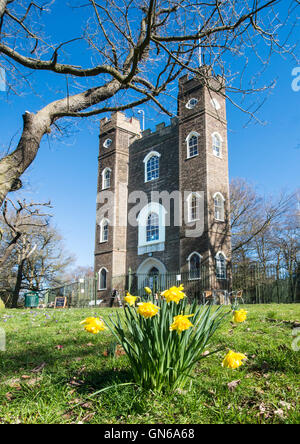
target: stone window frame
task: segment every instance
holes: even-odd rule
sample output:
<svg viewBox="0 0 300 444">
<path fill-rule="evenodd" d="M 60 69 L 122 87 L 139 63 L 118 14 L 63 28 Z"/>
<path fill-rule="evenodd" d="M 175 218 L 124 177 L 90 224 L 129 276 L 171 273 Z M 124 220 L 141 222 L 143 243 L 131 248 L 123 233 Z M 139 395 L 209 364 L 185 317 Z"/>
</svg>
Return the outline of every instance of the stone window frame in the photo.
<svg viewBox="0 0 300 444">
<path fill-rule="evenodd" d="M 155 151 L 150 151 L 145 157 L 143 161 L 144 165 L 144 183 L 151 182 L 158 179 L 160 175 L 160 159 L 161 155 L 159 152 Z M 154 158 L 154 156 L 158 157 L 158 176 L 154 178 L 150 179 L 148 179 L 148 174 L 147 167 L 148 163 L 153 156 Z"/>
<path fill-rule="evenodd" d="M 188 223 L 191 223 L 196 221 L 200 219 L 199 202 L 199 201 L 201 198 L 201 196 L 196 192 L 191 192 L 186 199 L 187 205 L 187 213 Z M 192 202 L 194 196 L 197 200 L 196 213 L 197 218 L 191 218 Z"/>
<path fill-rule="evenodd" d="M 108 236 L 109 224 L 109 220 L 107 218 L 103 218 L 100 223 L 99 225 L 100 227 L 100 241 L 98 242 L 103 243 L 108 242 Z M 107 231 L 106 229 L 107 235 L 105 239 L 104 237 L 104 227 L 107 226 Z"/>
<path fill-rule="evenodd" d="M 187 150 L 187 159 L 193 158 L 199 155 L 199 139 L 200 135 L 198 132 L 194 131 L 191 131 L 186 138 Z M 196 137 L 197 139 L 197 153 L 192 155 L 190 155 L 190 146 L 189 144 L 190 140 L 192 137 Z"/>
<path fill-rule="evenodd" d="M 111 175 L 112 171 L 111 168 L 107 167 L 102 171 L 102 190 L 109 189 L 111 185 Z M 110 172 L 109 179 L 109 185 L 106 185 L 105 183 L 107 179 L 108 178 L 105 178 L 106 171 L 107 172 L 109 171 Z"/>
<path fill-rule="evenodd" d="M 214 132 L 212 135 L 212 151 L 214 156 L 218 158 L 222 158 L 223 143 L 223 139 L 221 135 L 217 132 Z M 219 144 L 218 148 L 217 145 L 215 143 L 215 139 L 218 139 L 219 143 Z M 216 153 L 216 151 L 215 147 L 217 147 L 219 150 L 219 154 Z"/>
<path fill-rule="evenodd" d="M 219 280 L 226 280 L 227 278 L 227 258 L 223 251 L 218 251 L 218 252 L 215 257 L 215 266 L 216 278 Z M 222 259 L 219 257 L 221 257 L 225 260 L 220 260 Z"/>
<path fill-rule="evenodd" d="M 107 290 L 107 279 L 108 271 L 106 267 L 101 267 L 99 271 L 98 284 L 98 290 L 101 291 Z M 105 271 L 105 287 L 102 287 L 101 284 L 102 271 Z"/>
<path fill-rule="evenodd" d="M 146 206 L 142 208 L 137 218 L 138 224 L 138 249 L 147 246 L 151 246 L 156 244 L 160 244 L 164 245 L 165 241 L 165 222 L 166 210 L 163 205 L 156 202 L 149 202 Z M 147 226 L 148 218 L 151 213 L 154 213 L 158 215 L 159 223 L 159 236 L 157 240 L 151 241 L 147 241 Z"/>
<path fill-rule="evenodd" d="M 225 199 L 221 192 L 217 192 L 213 195 L 214 205 L 214 217 L 216 221 L 224 222 L 225 218 Z M 219 198 L 220 200 L 220 205 L 218 205 L 220 209 L 220 218 L 216 216 L 216 206 L 217 208 L 216 199 Z"/>
<path fill-rule="evenodd" d="M 189 271 L 189 280 L 197 280 L 201 279 L 201 264 L 203 257 L 201 254 L 196 251 L 193 251 L 188 257 L 187 259 Z M 197 255 L 199 258 L 199 276 L 193 277 L 191 277 L 191 260 L 194 255 Z"/>
</svg>

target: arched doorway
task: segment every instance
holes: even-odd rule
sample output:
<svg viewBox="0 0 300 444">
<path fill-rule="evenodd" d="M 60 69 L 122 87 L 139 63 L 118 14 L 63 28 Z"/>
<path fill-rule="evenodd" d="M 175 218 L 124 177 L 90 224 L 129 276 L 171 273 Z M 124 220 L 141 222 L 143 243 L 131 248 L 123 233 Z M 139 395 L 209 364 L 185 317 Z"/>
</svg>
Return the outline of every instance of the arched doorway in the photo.
<svg viewBox="0 0 300 444">
<path fill-rule="evenodd" d="M 167 271 L 165 266 L 162 262 L 157 259 L 153 258 L 148 258 L 140 264 L 137 270 L 138 286 L 139 290 L 141 290 L 146 286 L 152 289 L 153 293 L 163 290 Z"/>
</svg>

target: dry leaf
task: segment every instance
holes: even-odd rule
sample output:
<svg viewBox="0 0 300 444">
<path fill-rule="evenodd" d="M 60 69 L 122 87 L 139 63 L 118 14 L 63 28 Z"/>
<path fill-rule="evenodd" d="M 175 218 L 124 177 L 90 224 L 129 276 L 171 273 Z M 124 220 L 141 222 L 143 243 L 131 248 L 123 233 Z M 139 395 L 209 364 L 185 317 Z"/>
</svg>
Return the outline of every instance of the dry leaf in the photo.
<svg viewBox="0 0 300 444">
<path fill-rule="evenodd" d="M 241 380 L 235 380 L 227 384 L 227 386 L 229 390 L 230 391 L 234 391 L 236 387 L 240 384 Z"/>
</svg>

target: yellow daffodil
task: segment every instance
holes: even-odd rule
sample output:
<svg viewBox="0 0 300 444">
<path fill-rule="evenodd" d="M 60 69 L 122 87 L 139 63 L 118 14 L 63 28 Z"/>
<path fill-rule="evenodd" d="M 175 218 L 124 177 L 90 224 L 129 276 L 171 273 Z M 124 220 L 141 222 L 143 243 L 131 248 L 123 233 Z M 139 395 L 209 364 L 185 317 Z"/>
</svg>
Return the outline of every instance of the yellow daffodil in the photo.
<svg viewBox="0 0 300 444">
<path fill-rule="evenodd" d="M 157 306 L 150 302 L 147 302 L 143 303 L 139 303 L 138 306 L 139 306 L 137 312 L 142 316 L 145 318 L 151 318 L 157 314 L 160 307 Z"/>
<path fill-rule="evenodd" d="M 147 294 L 151 294 L 152 292 L 152 291 L 149 287 L 145 287 L 144 289 Z"/>
<path fill-rule="evenodd" d="M 171 324 L 170 328 L 171 332 L 173 330 L 177 330 L 178 334 L 181 334 L 181 332 L 190 328 L 191 327 L 193 327 L 193 325 L 189 320 L 188 318 L 194 316 L 193 314 L 189 315 L 181 315 L 174 316 L 173 321 L 175 321 Z"/>
<path fill-rule="evenodd" d="M 244 354 L 240 353 L 235 353 L 234 351 L 230 350 L 225 357 L 222 363 L 222 367 L 228 368 L 235 369 L 241 366 L 243 363 L 242 361 L 247 359 L 247 358 Z"/>
<path fill-rule="evenodd" d="M 85 330 L 93 334 L 96 334 L 100 332 L 98 331 L 102 331 L 106 329 L 105 325 L 102 319 L 93 317 L 89 317 L 79 323 L 85 325 Z"/>
<path fill-rule="evenodd" d="M 139 298 L 137 297 L 132 295 L 128 292 L 127 291 L 126 298 L 125 296 L 124 300 L 128 305 L 133 306 L 134 306 L 136 301 Z"/>
<path fill-rule="evenodd" d="M 238 310 L 234 311 L 233 316 L 233 321 L 236 323 L 241 323 L 245 321 L 247 317 L 247 311 L 243 309 Z"/>
<path fill-rule="evenodd" d="M 162 292 L 162 297 L 163 295 L 166 299 L 167 303 L 173 301 L 177 304 L 178 304 L 180 300 L 186 297 L 185 293 L 183 291 L 183 285 L 181 285 L 178 287 L 174 286 L 169 289 Z"/>
</svg>

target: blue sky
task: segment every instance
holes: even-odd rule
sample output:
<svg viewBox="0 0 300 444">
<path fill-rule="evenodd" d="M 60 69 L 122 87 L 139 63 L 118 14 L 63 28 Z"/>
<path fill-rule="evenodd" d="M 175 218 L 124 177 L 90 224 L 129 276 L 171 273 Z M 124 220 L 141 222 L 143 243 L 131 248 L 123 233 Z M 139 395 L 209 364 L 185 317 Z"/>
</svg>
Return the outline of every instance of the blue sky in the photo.
<svg viewBox="0 0 300 444">
<path fill-rule="evenodd" d="M 78 265 L 92 265 L 94 244 L 99 119 L 73 121 L 72 133 L 69 138 L 58 139 L 44 138 L 36 159 L 23 178 L 26 198 L 38 201 L 51 200 L 54 210 L 53 221 L 64 237 L 67 250 L 75 254 Z M 252 123 L 245 128 L 248 117 L 231 105 L 227 105 L 229 157 L 229 166 L 230 178 L 242 177 L 256 185 L 259 191 L 266 194 L 278 193 L 282 190 L 293 191 L 299 186 L 300 144 L 300 93 L 292 90 L 292 70 L 298 64 L 291 60 L 284 60 L 278 56 L 273 58 L 266 77 L 277 77 L 277 85 L 269 95 L 268 99 L 259 112 L 259 117 L 268 123 L 264 126 Z M 16 135 L 12 145 L 17 142 L 22 126 L 22 115 L 25 110 L 36 111 L 53 98 L 46 84 L 54 79 L 48 75 L 39 75 L 39 81 L 45 92 L 41 98 L 32 94 L 7 97 L 5 93 L 0 91 L 1 136 L 0 149 L 6 149 L 12 137 Z M 150 107 L 145 106 L 146 127 L 153 127 L 163 119 Z"/>
</svg>

